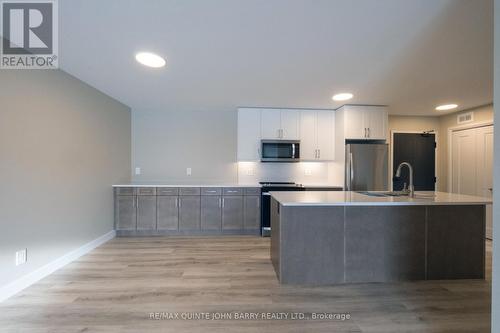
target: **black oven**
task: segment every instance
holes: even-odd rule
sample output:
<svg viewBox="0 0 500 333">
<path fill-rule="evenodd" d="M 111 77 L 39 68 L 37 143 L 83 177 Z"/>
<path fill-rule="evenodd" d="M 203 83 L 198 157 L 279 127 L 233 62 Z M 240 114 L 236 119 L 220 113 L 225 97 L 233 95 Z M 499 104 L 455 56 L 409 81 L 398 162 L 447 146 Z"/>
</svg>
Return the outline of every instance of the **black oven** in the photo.
<svg viewBox="0 0 500 333">
<path fill-rule="evenodd" d="M 261 140 L 261 162 L 296 162 L 300 161 L 300 141 L 296 140 Z"/>
</svg>

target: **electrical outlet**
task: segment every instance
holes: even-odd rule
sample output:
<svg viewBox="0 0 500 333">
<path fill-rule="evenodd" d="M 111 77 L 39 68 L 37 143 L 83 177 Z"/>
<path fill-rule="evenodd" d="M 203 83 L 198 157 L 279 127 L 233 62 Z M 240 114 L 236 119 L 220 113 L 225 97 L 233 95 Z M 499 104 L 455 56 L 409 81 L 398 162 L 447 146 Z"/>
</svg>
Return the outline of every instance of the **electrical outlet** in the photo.
<svg viewBox="0 0 500 333">
<path fill-rule="evenodd" d="M 248 169 L 246 169 L 246 175 L 249 176 L 253 176 L 254 174 L 254 170 L 250 168 Z"/>
<path fill-rule="evenodd" d="M 140 167 L 136 167 L 135 170 L 135 175 L 141 175 L 141 168 Z"/>
<path fill-rule="evenodd" d="M 27 259 L 27 249 L 23 249 L 16 252 L 16 266 L 18 266 L 26 263 Z"/>
<path fill-rule="evenodd" d="M 187 176 L 191 176 L 192 174 L 192 170 L 189 166 L 187 169 L 186 167 L 186 174 Z"/>
<path fill-rule="evenodd" d="M 307 176 L 311 176 L 312 174 L 312 170 L 308 168 L 306 168 L 305 171 L 305 175 Z"/>
</svg>

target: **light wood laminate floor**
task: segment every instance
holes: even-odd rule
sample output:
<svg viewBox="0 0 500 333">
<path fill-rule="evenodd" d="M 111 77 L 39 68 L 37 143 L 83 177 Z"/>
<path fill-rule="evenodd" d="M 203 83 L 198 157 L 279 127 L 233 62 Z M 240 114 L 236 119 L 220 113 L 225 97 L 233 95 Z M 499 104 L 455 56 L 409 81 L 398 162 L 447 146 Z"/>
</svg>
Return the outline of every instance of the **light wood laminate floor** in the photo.
<svg viewBox="0 0 500 333">
<path fill-rule="evenodd" d="M 228 236 L 224 237 L 116 238 L 8 300 L 0 304 L 0 332 L 261 332 L 490 332 L 490 272 L 487 280 L 429 281 L 382 284 L 360 284 L 310 288 L 310 287 L 279 286 L 269 259 L 269 238 Z M 319 320 L 151 320 L 150 312 L 177 313 L 218 313 L 265 312 L 304 313 L 307 317 L 314 313 L 349 313 L 351 317 L 346 321 Z M 487 243 L 487 270 L 491 272 L 491 243 Z"/>
</svg>

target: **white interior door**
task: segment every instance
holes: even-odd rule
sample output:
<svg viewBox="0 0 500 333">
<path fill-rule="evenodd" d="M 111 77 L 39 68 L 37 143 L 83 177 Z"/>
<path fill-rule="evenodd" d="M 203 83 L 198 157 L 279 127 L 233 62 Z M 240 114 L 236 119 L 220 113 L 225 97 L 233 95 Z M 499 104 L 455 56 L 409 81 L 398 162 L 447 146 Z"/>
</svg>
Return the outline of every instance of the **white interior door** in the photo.
<svg viewBox="0 0 500 333">
<path fill-rule="evenodd" d="M 493 161 L 493 126 L 487 126 L 453 132 L 452 137 L 452 192 L 456 193 L 481 196 L 491 198 L 493 189 L 493 179 L 492 175 Z M 486 236 L 491 239 L 492 235 L 492 208 L 489 204 L 486 209 Z"/>
<path fill-rule="evenodd" d="M 477 141 L 477 157 L 478 169 L 477 176 L 478 180 L 477 189 L 477 194 L 482 196 L 491 198 L 493 191 L 493 126 L 488 126 L 484 127 L 478 128 L 476 137 Z M 492 205 L 488 205 L 486 208 L 486 237 L 492 239 Z"/>
<path fill-rule="evenodd" d="M 452 139 L 453 139 L 452 146 L 452 192 L 455 193 L 471 195 L 476 195 L 477 174 L 475 157 L 476 151 L 476 136 L 475 129 L 469 129 L 465 130 L 453 132 Z"/>
</svg>

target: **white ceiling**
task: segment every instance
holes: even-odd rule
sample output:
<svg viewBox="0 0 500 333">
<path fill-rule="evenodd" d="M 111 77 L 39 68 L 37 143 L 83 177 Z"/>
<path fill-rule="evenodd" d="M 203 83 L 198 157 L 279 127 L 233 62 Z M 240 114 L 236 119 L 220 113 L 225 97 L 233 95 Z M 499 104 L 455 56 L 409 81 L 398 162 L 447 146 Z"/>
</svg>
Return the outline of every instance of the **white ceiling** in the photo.
<svg viewBox="0 0 500 333">
<path fill-rule="evenodd" d="M 137 110 L 198 110 L 233 109 L 239 106 L 259 106 L 333 108 L 342 104 L 332 102 L 331 97 L 335 92 L 350 91 L 356 95 L 349 103 L 389 105 L 391 114 L 436 115 L 435 105 L 455 102 L 463 109 L 490 103 L 493 98 L 493 0 L 207 0 L 60 0 L 60 63 L 62 69 Z M 167 57 L 167 67 L 161 70 L 146 68 L 135 62 L 134 54 L 145 49 Z"/>
</svg>

